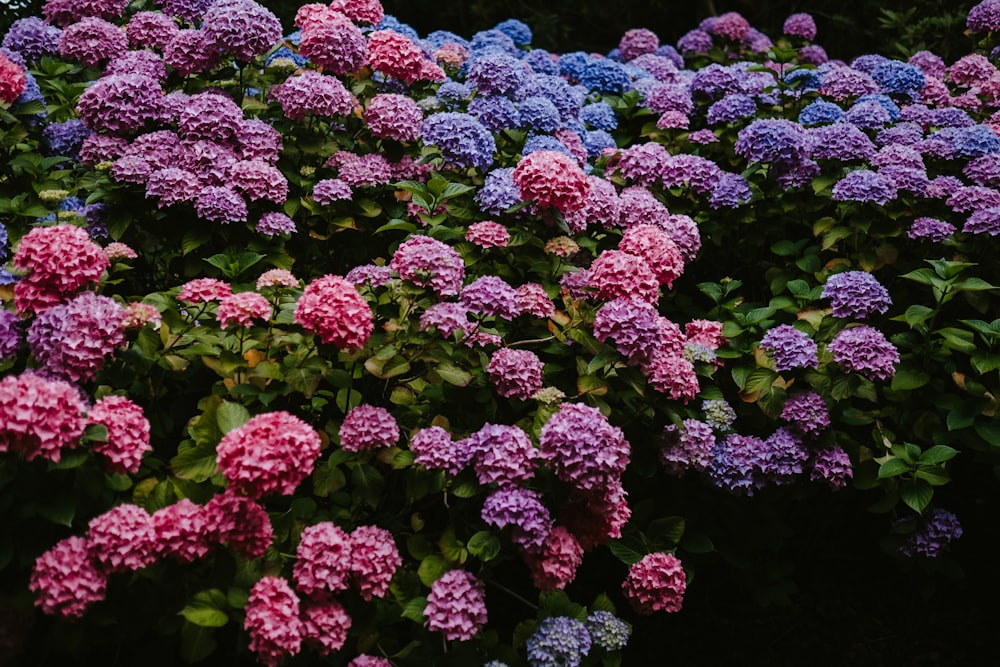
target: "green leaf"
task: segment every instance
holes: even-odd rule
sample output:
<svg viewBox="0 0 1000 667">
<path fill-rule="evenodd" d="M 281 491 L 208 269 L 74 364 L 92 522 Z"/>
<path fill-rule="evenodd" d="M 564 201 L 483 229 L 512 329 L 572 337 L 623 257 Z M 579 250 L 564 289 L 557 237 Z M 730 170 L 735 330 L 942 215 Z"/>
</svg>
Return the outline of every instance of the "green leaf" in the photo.
<svg viewBox="0 0 1000 667">
<path fill-rule="evenodd" d="M 683 517 L 677 516 L 671 516 L 652 521 L 644 532 L 646 536 L 650 541 L 659 546 L 673 546 L 679 543 L 684 533 L 685 527 L 685 521 Z"/>
<path fill-rule="evenodd" d="M 895 391 L 902 391 L 915 389 L 924 386 L 930 380 L 930 376 L 925 372 L 904 367 L 897 370 L 892 380 L 891 389 Z"/>
<path fill-rule="evenodd" d="M 918 457 L 917 462 L 920 463 L 935 464 L 945 462 L 952 459 L 958 454 L 958 450 L 946 445 L 935 445 L 925 451 Z"/>
<path fill-rule="evenodd" d="M 935 311 L 929 307 L 915 304 L 908 307 L 903 316 L 906 323 L 912 328 L 918 328 L 927 320 L 934 316 Z"/>
<path fill-rule="evenodd" d="M 72 498 L 68 496 L 59 495 L 47 501 L 45 504 L 38 506 L 36 510 L 38 515 L 47 520 L 58 525 L 72 527 L 76 506 Z"/>
<path fill-rule="evenodd" d="M 213 588 L 201 591 L 194 596 L 191 602 L 184 607 L 179 613 L 189 622 L 202 627 L 223 627 L 228 621 L 228 614 L 223 610 L 228 609 L 227 597 L 221 590 Z"/>
<path fill-rule="evenodd" d="M 461 387 L 465 387 L 472 381 L 473 377 L 471 373 L 460 368 L 448 362 L 443 362 L 434 367 L 434 371 L 443 381 L 455 386 Z"/>
<path fill-rule="evenodd" d="M 199 662 L 207 658 L 215 651 L 217 644 L 214 638 L 214 631 L 209 628 L 185 622 L 180 631 L 181 641 L 180 656 L 183 661 L 189 664 Z"/>
<path fill-rule="evenodd" d="M 933 486 L 940 486 L 946 484 L 951 481 L 950 475 L 941 468 L 933 466 L 920 466 L 914 475 L 916 479 L 923 480 Z"/>
<path fill-rule="evenodd" d="M 401 616 L 417 623 L 423 623 L 424 619 L 424 610 L 427 604 L 427 597 L 419 596 L 408 601 L 401 612 Z"/>
<path fill-rule="evenodd" d="M 608 548 L 615 557 L 623 563 L 630 566 L 636 563 L 642 559 L 645 555 L 625 545 L 621 540 L 611 540 L 608 544 Z"/>
<path fill-rule="evenodd" d="M 479 531 L 472 536 L 468 541 L 467 548 L 470 553 L 485 562 L 493 559 L 500 553 L 501 547 L 501 542 L 495 534 L 489 531 Z"/>
<path fill-rule="evenodd" d="M 430 587 L 443 574 L 450 569 L 446 560 L 441 556 L 433 554 L 422 560 L 418 569 L 417 573 L 420 580 L 425 586 Z"/>
<path fill-rule="evenodd" d="M 217 455 L 215 443 L 204 443 L 184 450 L 171 459 L 170 465 L 175 475 L 180 478 L 197 482 L 204 482 L 215 473 L 217 468 Z"/>
<path fill-rule="evenodd" d="M 599 593 L 589 607 L 591 612 L 600 611 L 606 611 L 612 613 L 616 613 L 616 609 L 614 604 L 610 598 L 604 593 Z"/>
<path fill-rule="evenodd" d="M 224 401 L 217 410 L 216 417 L 219 428 L 223 435 L 244 425 L 250 418 L 250 412 L 241 404 L 229 401 Z"/>
<path fill-rule="evenodd" d="M 927 481 L 921 480 L 917 480 L 910 482 L 904 482 L 900 488 L 900 497 L 904 503 L 920 514 L 929 504 L 933 496 L 933 488 Z"/>
<path fill-rule="evenodd" d="M 898 458 L 891 458 L 880 466 L 878 474 L 878 479 L 884 479 L 898 476 L 906 473 L 912 471 L 912 466 Z"/>
</svg>

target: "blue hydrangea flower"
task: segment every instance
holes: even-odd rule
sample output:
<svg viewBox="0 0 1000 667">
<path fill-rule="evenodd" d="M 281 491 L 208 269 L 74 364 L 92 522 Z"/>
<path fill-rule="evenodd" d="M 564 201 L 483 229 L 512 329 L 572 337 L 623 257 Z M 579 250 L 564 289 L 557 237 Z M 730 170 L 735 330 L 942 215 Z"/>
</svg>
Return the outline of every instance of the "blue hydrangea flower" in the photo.
<svg viewBox="0 0 1000 667">
<path fill-rule="evenodd" d="M 521 86 L 524 78 L 524 71 L 518 60 L 510 55 L 502 53 L 496 53 L 477 57 L 471 61 L 466 79 L 466 83 L 476 89 L 480 95 L 510 95 Z"/>
<path fill-rule="evenodd" d="M 707 122 L 711 125 L 722 123 L 732 124 L 741 119 L 753 116 L 757 110 L 757 104 L 753 98 L 744 94 L 731 94 L 717 101 L 710 106 L 707 115 Z"/>
<path fill-rule="evenodd" d="M 608 148 L 613 148 L 617 146 L 614 137 L 604 130 L 586 131 L 582 136 L 583 144 L 587 151 L 588 157 L 593 158 L 601 155 L 604 150 Z"/>
<path fill-rule="evenodd" d="M 580 83 L 592 92 L 603 93 L 620 94 L 629 88 L 632 78 L 622 66 L 612 60 L 604 58 L 590 58 L 579 77 Z"/>
<path fill-rule="evenodd" d="M 599 610 L 591 613 L 586 620 L 585 625 L 593 643 L 608 651 L 621 650 L 626 646 L 631 632 L 629 625 L 608 611 Z"/>
<path fill-rule="evenodd" d="M 795 89 L 799 91 L 818 90 L 822 84 L 822 72 L 813 68 L 801 68 L 799 69 L 794 69 L 785 76 L 784 82 L 789 85 L 793 85 L 798 84 Z"/>
<path fill-rule="evenodd" d="M 709 203 L 713 209 L 724 208 L 736 208 L 749 202 L 752 197 L 752 191 L 748 182 L 741 174 L 723 172 L 711 193 Z"/>
<path fill-rule="evenodd" d="M 533 49 L 525 54 L 521 59 L 522 63 L 528 64 L 536 74 L 559 75 L 559 70 L 558 58 L 552 58 L 552 54 L 544 49 Z"/>
<path fill-rule="evenodd" d="M 520 55 L 520 51 L 512 38 L 503 32 L 494 29 L 490 30 L 480 31 L 474 34 L 470 43 L 470 50 L 474 55 L 497 54 L 502 53 L 516 58 Z"/>
<path fill-rule="evenodd" d="M 491 132 L 472 116 L 458 112 L 442 112 L 426 117 L 421 128 L 421 137 L 424 143 L 438 147 L 446 161 L 460 168 L 471 167 L 486 169 L 493 163 L 493 156 L 496 150 L 495 140 Z"/>
<path fill-rule="evenodd" d="M 437 97 L 441 100 L 450 105 L 455 106 L 468 100 L 473 93 L 472 88 L 464 83 L 453 81 L 446 81 L 439 86 L 437 93 Z"/>
<path fill-rule="evenodd" d="M 448 43 L 455 43 L 467 49 L 471 46 L 469 41 L 453 32 L 444 30 L 435 30 L 427 35 L 423 42 L 433 49 L 437 49 Z"/>
<path fill-rule="evenodd" d="M 530 45 L 532 38 L 532 32 L 529 26 L 520 20 L 511 18 L 499 23 L 493 28 L 510 37 L 516 45 Z"/>
<path fill-rule="evenodd" d="M 925 76 L 919 68 L 903 62 L 894 60 L 887 60 L 874 67 L 870 73 L 872 77 L 885 93 L 904 94 L 914 96 L 925 87 Z"/>
<path fill-rule="evenodd" d="M 519 127 L 521 123 L 521 116 L 513 101 L 503 96 L 495 95 L 491 96 L 477 96 L 468 104 L 468 113 L 476 118 L 488 129 L 494 132 Z"/>
<path fill-rule="evenodd" d="M 864 168 L 849 172 L 833 186 L 832 198 L 837 201 L 847 201 L 868 202 L 883 205 L 896 198 L 897 192 L 891 183 L 883 176 L 876 172 Z"/>
<path fill-rule="evenodd" d="M 586 90 L 581 86 L 573 86 L 560 76 L 538 74 L 529 78 L 520 92 L 522 99 L 527 97 L 536 96 L 544 97 L 550 100 L 560 112 L 560 117 L 567 122 L 578 117 L 586 98 Z"/>
<path fill-rule="evenodd" d="M 860 97 L 855 101 L 855 105 L 859 103 L 865 102 L 873 100 L 877 102 L 889 113 L 890 121 L 894 123 L 900 119 L 901 113 L 900 107 L 888 95 L 880 94 L 868 94 Z"/>
<path fill-rule="evenodd" d="M 835 103 L 820 99 L 817 99 L 803 108 L 798 117 L 798 123 L 805 126 L 810 125 L 831 124 L 840 121 L 844 115 L 843 109 Z"/>
<path fill-rule="evenodd" d="M 484 213 L 491 216 L 498 216 L 515 206 L 523 202 L 520 192 L 513 180 L 513 174 L 514 168 L 497 168 L 488 173 L 483 184 L 475 194 L 474 199 Z"/>
<path fill-rule="evenodd" d="M 528 662 L 533 667 L 578 667 L 590 651 L 591 638 L 584 624 L 575 619 L 564 617 L 551 617 L 542 621 L 534 632 L 528 639 L 526 645 Z"/>
<path fill-rule="evenodd" d="M 84 139 L 92 133 L 79 119 L 71 119 L 61 123 L 50 123 L 43 131 L 43 136 L 48 144 L 48 155 L 64 156 L 77 159 Z"/>
<path fill-rule="evenodd" d="M 855 103 L 845 114 L 843 121 L 864 130 L 877 130 L 886 126 L 891 120 L 889 112 L 880 104 L 874 100 L 868 100 Z"/>
<path fill-rule="evenodd" d="M 587 126 L 594 129 L 609 131 L 616 129 L 618 125 L 618 119 L 613 109 L 607 102 L 601 101 L 585 105 L 580 111 L 579 120 Z"/>
<path fill-rule="evenodd" d="M 712 451 L 712 458 L 707 470 L 709 478 L 716 487 L 727 489 L 731 492 L 752 495 L 754 490 L 754 461 L 757 451 L 763 447 L 763 440 L 754 436 L 746 436 L 738 434 L 731 434 L 724 439 L 717 442 Z"/>
<path fill-rule="evenodd" d="M 520 126 L 530 130 L 545 132 L 551 132 L 559 129 L 562 125 L 560 113 L 556 107 L 549 99 L 539 96 L 533 96 L 527 98 L 520 103 L 517 108 L 520 115 Z"/>
<path fill-rule="evenodd" d="M 577 51 L 560 55 L 558 63 L 559 69 L 559 74 L 570 79 L 579 81 L 590 59 L 590 55 L 582 51 Z"/>
<path fill-rule="evenodd" d="M 382 20 L 377 27 L 377 30 L 391 30 L 405 36 L 416 43 L 419 43 L 419 35 L 416 30 L 409 25 L 401 22 L 393 15 L 389 14 L 385 14 Z"/>
<path fill-rule="evenodd" d="M 806 156 L 805 133 L 801 127 L 794 122 L 782 119 L 760 119 L 753 122 L 739 132 L 734 148 L 736 152 L 750 162 L 777 163 L 796 163 L 802 161 Z"/>
<path fill-rule="evenodd" d="M 899 544 L 899 551 L 904 555 L 911 557 L 917 556 L 936 557 L 946 550 L 949 544 L 962 536 L 963 531 L 957 517 L 952 513 L 946 510 L 934 508 L 919 518 L 919 525 Z M 904 518 L 899 524 L 907 522 Z"/>
<path fill-rule="evenodd" d="M 575 157 L 566 145 L 550 135 L 530 135 L 526 141 L 522 150 L 522 155 L 526 156 L 534 152 L 541 151 L 553 151 L 562 153 L 575 160 Z"/>
<path fill-rule="evenodd" d="M 266 59 L 265 64 L 270 66 L 275 60 L 282 59 L 287 59 L 292 61 L 297 67 L 301 67 L 309 62 L 308 58 L 302 55 L 286 46 L 282 46 L 277 49 Z"/>
</svg>

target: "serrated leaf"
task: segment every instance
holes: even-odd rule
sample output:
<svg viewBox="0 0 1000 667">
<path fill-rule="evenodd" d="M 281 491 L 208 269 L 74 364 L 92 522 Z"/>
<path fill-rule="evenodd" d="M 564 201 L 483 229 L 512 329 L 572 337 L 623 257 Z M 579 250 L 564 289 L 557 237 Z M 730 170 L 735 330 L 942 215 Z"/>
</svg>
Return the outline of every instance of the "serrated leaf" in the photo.
<svg viewBox="0 0 1000 667">
<path fill-rule="evenodd" d="M 417 573 L 420 580 L 425 586 L 430 587 L 443 574 L 450 569 L 446 560 L 440 555 L 432 554 L 422 560 L 418 569 Z"/>
<path fill-rule="evenodd" d="M 244 425 L 250 418 L 250 412 L 241 404 L 229 401 L 223 401 L 222 405 L 219 406 L 216 413 L 216 418 L 219 428 L 223 435 Z"/>
<path fill-rule="evenodd" d="M 189 622 L 202 627 L 223 627 L 228 621 L 228 614 L 223 610 L 228 608 L 226 595 L 220 589 L 209 589 L 198 592 L 193 598 L 179 613 Z"/>
<path fill-rule="evenodd" d="M 427 597 L 420 596 L 409 600 L 403 608 L 401 612 L 401 616 L 417 623 L 423 623 L 424 619 L 424 610 L 427 604 Z"/>
<path fill-rule="evenodd" d="M 900 488 L 900 497 L 904 503 L 920 514 L 927 507 L 933 497 L 934 492 L 932 486 L 927 482 L 923 480 L 916 480 L 911 482 L 904 482 Z"/>
</svg>

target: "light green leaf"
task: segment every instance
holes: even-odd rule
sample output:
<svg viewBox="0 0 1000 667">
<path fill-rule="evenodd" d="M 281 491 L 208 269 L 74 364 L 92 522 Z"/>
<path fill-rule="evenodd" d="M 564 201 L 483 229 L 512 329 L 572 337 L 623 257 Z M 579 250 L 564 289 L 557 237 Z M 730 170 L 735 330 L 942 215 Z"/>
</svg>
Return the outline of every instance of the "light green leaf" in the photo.
<svg viewBox="0 0 1000 667">
<path fill-rule="evenodd" d="M 227 597 L 221 590 L 213 588 L 201 591 L 195 595 L 191 602 L 184 607 L 179 613 L 189 622 L 202 627 L 223 627 L 228 621 L 228 614 L 223 610 L 228 609 Z"/>
<path fill-rule="evenodd" d="M 224 401 L 219 407 L 216 414 L 217 423 L 223 435 L 244 425 L 250 418 L 249 411 L 241 404 L 229 401 Z"/>
</svg>

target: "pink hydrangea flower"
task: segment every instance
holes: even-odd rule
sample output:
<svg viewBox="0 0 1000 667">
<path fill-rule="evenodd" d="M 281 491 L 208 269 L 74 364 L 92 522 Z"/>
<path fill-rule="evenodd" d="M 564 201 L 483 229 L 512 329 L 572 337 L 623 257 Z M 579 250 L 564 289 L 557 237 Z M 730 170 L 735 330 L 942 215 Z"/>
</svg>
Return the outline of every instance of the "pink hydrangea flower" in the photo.
<svg viewBox="0 0 1000 667">
<path fill-rule="evenodd" d="M 83 537 L 71 536 L 59 542 L 36 559 L 29 581 L 29 589 L 37 595 L 35 603 L 44 613 L 70 619 L 80 619 L 91 604 L 103 600 L 106 593 L 107 577 L 99 571 L 90 557 L 89 545 Z"/>
<path fill-rule="evenodd" d="M 605 250 L 593 261 L 588 272 L 588 284 L 597 291 L 597 296 L 603 299 L 625 298 L 641 300 L 655 305 L 659 298 L 659 281 L 644 258 L 619 250 Z"/>
<path fill-rule="evenodd" d="M 583 548 L 571 532 L 562 526 L 555 525 L 548 538 L 536 551 L 524 551 L 524 559 L 530 570 L 534 586 L 542 591 L 562 589 L 573 581 L 583 558 Z"/>
<path fill-rule="evenodd" d="M 465 272 L 465 266 L 461 257 L 451 246 L 427 236 L 415 236 L 401 243 L 393 255 L 389 265 L 402 279 L 410 281 L 419 286 L 430 286 L 440 296 L 454 296 L 460 292 Z"/>
<path fill-rule="evenodd" d="M 644 365 L 643 370 L 647 375 L 650 385 L 656 390 L 667 395 L 672 399 L 687 402 L 695 397 L 700 388 L 694 366 L 688 359 L 663 350 L 658 350 L 648 364 Z"/>
<path fill-rule="evenodd" d="M 342 12 L 354 22 L 368 24 L 374 26 L 379 25 L 384 17 L 384 10 L 380 0 L 332 0 L 330 7 Z"/>
<path fill-rule="evenodd" d="M 571 493 L 569 501 L 562 508 L 560 514 L 561 521 L 573 534 L 585 550 L 589 550 L 597 546 L 605 544 L 611 539 L 621 538 L 621 530 L 628 522 L 631 516 L 631 510 L 627 502 L 627 494 L 619 480 L 599 493 L 582 493 L 578 491 Z"/>
<path fill-rule="evenodd" d="M 205 505 L 206 532 L 216 542 L 227 546 L 247 559 L 253 560 L 264 556 L 273 538 L 273 529 L 267 512 L 255 501 L 228 490 L 215 496 Z"/>
<path fill-rule="evenodd" d="M 137 253 L 132 248 L 125 244 L 120 242 L 113 242 L 105 246 L 103 250 L 106 257 L 111 261 L 123 259 L 134 259 L 138 257 Z"/>
<path fill-rule="evenodd" d="M 351 537 L 340 528 L 331 522 L 322 522 L 303 529 L 296 553 L 296 561 L 293 567 L 293 576 L 297 589 L 306 596 L 316 596 L 320 594 L 345 590 L 348 586 L 351 563 Z"/>
<path fill-rule="evenodd" d="M 204 508 L 186 498 L 158 510 L 151 516 L 155 534 L 154 549 L 158 557 L 170 557 L 181 563 L 191 563 L 206 557 L 211 549 L 208 531 L 208 516 Z"/>
<path fill-rule="evenodd" d="M 389 660 L 379 657 L 363 654 L 353 659 L 346 667 L 393 667 Z"/>
<path fill-rule="evenodd" d="M 299 287 L 299 280 L 291 272 L 285 269 L 275 268 L 264 272 L 258 279 L 256 283 L 256 290 L 261 291 L 267 288 L 292 287 Z"/>
<path fill-rule="evenodd" d="M 410 450 L 416 455 L 415 462 L 429 470 L 444 470 L 450 475 L 455 476 L 470 463 L 473 453 L 464 441 L 455 443 L 448 432 L 440 426 L 431 426 L 420 430 L 412 436 L 410 443 Z"/>
<path fill-rule="evenodd" d="M 152 323 L 154 328 L 158 327 L 162 319 L 161 315 L 157 308 L 151 304 L 139 302 L 130 302 L 125 309 L 125 314 L 122 321 L 122 327 L 125 329 L 131 329 L 143 327 L 147 324 Z"/>
<path fill-rule="evenodd" d="M 308 114 L 324 117 L 343 116 L 350 114 L 356 105 L 356 99 L 335 76 L 323 74 L 314 70 L 306 70 L 301 73 L 288 78 L 282 83 L 271 88 L 270 97 L 279 102 L 286 116 L 292 120 L 301 121 Z"/>
<path fill-rule="evenodd" d="M 25 90 L 27 80 L 23 68 L 11 60 L 4 54 L 0 52 L 0 101 L 9 105 L 16 101 L 21 94 Z"/>
<path fill-rule="evenodd" d="M 91 559 L 106 573 L 135 571 L 150 565 L 155 559 L 156 536 L 151 516 L 142 508 L 134 504 L 124 503 L 94 518 L 89 523 L 87 534 L 88 547 Z"/>
<path fill-rule="evenodd" d="M 543 387 L 543 364 L 536 354 L 530 351 L 507 348 L 501 348 L 493 353 L 486 368 L 487 374 L 501 396 L 523 400 L 527 400 Z"/>
<path fill-rule="evenodd" d="M 344 646 L 352 623 L 352 619 L 341 604 L 335 600 L 329 599 L 303 600 L 301 604 L 301 632 L 304 645 L 315 648 L 322 655 L 329 655 L 338 651 Z"/>
<path fill-rule="evenodd" d="M 535 447 L 528 436 L 520 427 L 513 425 L 497 425 L 486 422 L 481 429 L 467 438 L 465 442 L 473 454 L 473 462 L 477 477 L 481 484 L 511 485 L 526 481 L 534 477 L 534 465 L 538 455 Z"/>
<path fill-rule="evenodd" d="M 623 586 L 623 592 L 637 612 L 648 615 L 655 611 L 680 612 L 686 587 L 686 577 L 680 560 L 670 553 L 654 552 L 645 556 L 631 567 Z"/>
<path fill-rule="evenodd" d="M 60 56 L 69 61 L 76 61 L 89 67 L 96 67 L 127 51 L 127 39 L 123 30 L 112 23 L 93 16 L 86 16 L 64 29 L 59 42 Z"/>
<path fill-rule="evenodd" d="M 282 205 L 288 197 L 288 181 L 281 171 L 264 160 L 259 158 L 241 160 L 235 163 L 229 168 L 227 178 L 230 184 L 238 191 L 243 193 L 250 201 L 267 200 Z"/>
<path fill-rule="evenodd" d="M 617 248 L 621 251 L 642 257 L 653 271 L 659 283 L 670 288 L 672 284 L 684 271 L 684 260 L 679 249 L 669 234 L 654 225 L 640 224 L 627 228 Z"/>
<path fill-rule="evenodd" d="M 273 493 L 291 495 L 301 482 L 311 474 L 320 452 L 321 440 L 315 430 L 301 419 L 285 411 L 258 414 L 238 428 L 224 435 L 217 447 L 219 469 L 232 486 L 252 499 Z"/>
<path fill-rule="evenodd" d="M 392 30 L 380 30 L 369 34 L 369 64 L 374 71 L 407 84 L 412 84 L 419 80 L 440 81 L 445 80 L 445 74 L 439 66 L 425 57 L 422 50 L 407 37 Z"/>
<path fill-rule="evenodd" d="M 29 462 L 38 455 L 58 464 L 63 450 L 77 446 L 86 426 L 84 414 L 86 408 L 77 389 L 68 383 L 60 380 L 48 380 L 33 374 L 26 373 L 18 376 L 10 375 L 0 379 L 0 452 L 22 453 Z"/>
<path fill-rule="evenodd" d="M 15 305 L 18 313 L 38 312 L 59 303 L 88 284 L 97 282 L 110 264 L 101 247 L 92 241 L 85 230 L 71 225 L 57 225 L 49 227 L 35 227 L 24 236 L 19 243 L 13 259 L 13 267 L 28 273 L 15 286 Z"/>
<path fill-rule="evenodd" d="M 400 437 L 400 431 L 395 419 L 389 411 L 381 407 L 364 404 L 353 408 L 347 413 L 339 431 L 341 445 L 345 450 L 354 452 L 382 447 L 388 447 L 394 445 Z"/>
<path fill-rule="evenodd" d="M 184 284 L 177 296 L 177 300 L 195 304 L 214 302 L 218 301 L 232 294 L 231 287 L 228 283 L 212 278 L 197 278 Z"/>
<path fill-rule="evenodd" d="M 466 641 L 472 639 L 487 623 L 487 609 L 485 603 L 485 586 L 472 574 L 464 570 L 447 571 L 432 584 L 424 611 L 425 625 L 431 631 L 441 633 L 446 640 Z"/>
<path fill-rule="evenodd" d="M 266 298 L 255 292 L 242 292 L 225 296 L 220 300 L 217 313 L 217 319 L 223 330 L 233 324 L 246 328 L 250 327 L 254 319 L 266 320 L 270 318 L 272 311 L 271 305 Z"/>
<path fill-rule="evenodd" d="M 355 585 L 363 600 L 370 601 L 375 597 L 385 597 L 392 579 L 397 569 L 403 564 L 393 537 L 389 531 L 375 526 L 359 526 L 350 535 L 351 547 L 351 563 L 350 567 Z"/>
<path fill-rule="evenodd" d="M 423 121 L 423 112 L 415 101 L 406 95 L 383 93 L 374 96 L 369 102 L 365 112 L 365 119 L 372 136 L 403 141 L 414 141 L 419 135 L 421 125 Z"/>
<path fill-rule="evenodd" d="M 541 459 L 552 468 L 557 477 L 581 490 L 592 493 L 599 493 L 618 480 L 628 464 L 630 457 L 630 445 L 619 428 L 610 424 L 597 408 L 578 403 L 563 403 L 541 430 L 539 440 L 539 454 Z"/>
<path fill-rule="evenodd" d="M 555 313 L 555 305 L 549 297 L 543 286 L 537 283 L 525 283 L 516 288 L 518 300 L 518 307 L 521 312 L 541 318 L 547 318 L 552 317 Z"/>
<path fill-rule="evenodd" d="M 299 653 L 301 649 L 302 639 L 302 624 L 300 620 L 300 601 L 284 578 L 269 576 L 261 578 L 252 588 L 246 606 L 246 615 L 244 626 L 250 637 L 250 649 L 256 656 L 260 663 L 269 667 L 275 667 L 286 659 Z"/>
<path fill-rule="evenodd" d="M 368 45 L 363 32 L 344 15 L 330 14 L 328 20 L 307 22 L 303 28 L 299 48 L 301 54 L 332 74 L 343 75 L 355 72 L 363 66 L 368 56 Z"/>
<path fill-rule="evenodd" d="M 310 282 L 297 304 L 294 314 L 295 320 L 309 332 L 317 335 L 323 343 L 331 343 L 339 349 L 363 347 L 373 332 L 374 327 L 372 311 L 365 300 L 358 292 L 355 286 L 341 276 L 327 275 Z"/>
<path fill-rule="evenodd" d="M 506 247 L 510 240 L 510 235 L 506 227 L 498 223 L 491 221 L 484 221 L 470 224 L 465 235 L 466 240 L 479 246 L 484 248 L 497 247 Z"/>
<path fill-rule="evenodd" d="M 103 425 L 107 428 L 108 434 L 106 441 L 94 443 L 93 449 L 97 454 L 105 458 L 109 469 L 119 474 L 136 473 L 140 466 L 143 455 L 152 449 L 150 442 L 150 424 L 144 414 L 142 408 L 124 396 L 111 395 L 97 401 L 87 417 L 90 423 Z"/>
<path fill-rule="evenodd" d="M 585 173 L 573 159 L 560 152 L 540 150 L 523 157 L 513 172 L 513 179 L 518 188 L 523 199 L 535 201 L 540 208 L 554 208 L 563 214 L 581 209 L 586 205 L 590 184 Z"/>
</svg>

